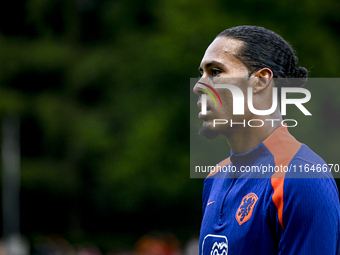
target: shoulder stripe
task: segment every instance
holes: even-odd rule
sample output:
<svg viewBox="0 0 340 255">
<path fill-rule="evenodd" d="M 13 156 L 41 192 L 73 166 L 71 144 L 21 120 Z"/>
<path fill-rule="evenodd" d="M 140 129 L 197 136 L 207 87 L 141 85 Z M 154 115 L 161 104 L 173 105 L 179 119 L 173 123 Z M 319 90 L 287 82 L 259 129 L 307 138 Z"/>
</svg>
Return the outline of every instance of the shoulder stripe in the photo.
<svg viewBox="0 0 340 255">
<path fill-rule="evenodd" d="M 273 155 L 274 159 L 275 166 L 279 167 L 279 169 L 283 169 L 283 167 L 288 166 L 291 160 L 301 147 L 301 143 L 296 140 L 288 131 L 287 127 L 281 126 L 275 130 L 263 143 L 271 153 Z M 276 207 L 278 212 L 278 219 L 283 230 L 284 230 L 283 222 L 284 192 L 283 188 L 284 184 L 285 172 L 277 172 L 272 175 L 271 180 L 271 184 L 274 191 L 272 196 L 272 200 Z"/>
<path fill-rule="evenodd" d="M 215 168 L 217 168 L 217 166 L 221 167 L 221 168 L 225 166 L 228 166 L 231 162 L 230 157 L 229 157 L 225 159 L 216 165 Z M 216 174 L 218 171 L 219 170 L 214 171 L 216 170 L 212 171 L 211 171 L 207 177 L 207 178 L 212 176 Z"/>
</svg>

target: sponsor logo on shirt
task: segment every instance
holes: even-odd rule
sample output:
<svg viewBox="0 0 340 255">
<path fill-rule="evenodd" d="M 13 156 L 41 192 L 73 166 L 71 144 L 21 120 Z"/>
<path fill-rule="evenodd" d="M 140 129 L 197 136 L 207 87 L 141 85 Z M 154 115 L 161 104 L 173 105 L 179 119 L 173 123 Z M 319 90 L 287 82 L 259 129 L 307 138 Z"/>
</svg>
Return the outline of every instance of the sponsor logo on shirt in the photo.
<svg viewBox="0 0 340 255">
<path fill-rule="evenodd" d="M 238 223 L 241 225 L 248 221 L 251 217 L 256 203 L 258 199 L 257 195 L 254 193 L 250 193 L 243 197 L 240 205 L 237 211 L 235 216 Z"/>
<path fill-rule="evenodd" d="M 211 255 L 227 255 L 228 253 L 228 241 L 226 237 L 221 235 L 215 235 L 209 234 L 205 236 L 205 237 L 202 244 L 202 255 L 208 254 Z"/>
</svg>

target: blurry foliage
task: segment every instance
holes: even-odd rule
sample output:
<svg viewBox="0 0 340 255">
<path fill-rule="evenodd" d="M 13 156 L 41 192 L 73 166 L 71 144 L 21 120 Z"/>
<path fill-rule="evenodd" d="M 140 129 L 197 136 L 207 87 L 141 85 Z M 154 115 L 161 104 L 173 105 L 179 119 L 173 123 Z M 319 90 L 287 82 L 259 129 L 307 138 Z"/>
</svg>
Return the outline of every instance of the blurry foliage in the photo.
<svg viewBox="0 0 340 255">
<path fill-rule="evenodd" d="M 340 2 L 334 0 L 270 1 L 219 1 L 199 2 L 191 0 L 154 1 L 116 0 L 22 0 L 7 3 L 8 8 L 1 8 L 0 37 L 0 115 L 13 114 L 21 117 L 22 161 L 22 232 L 30 237 L 39 234 L 58 233 L 66 235 L 72 240 L 97 238 L 105 250 L 129 236 L 136 237 L 150 230 L 170 230 L 185 240 L 199 231 L 201 214 L 201 198 L 202 180 L 189 179 L 189 173 L 189 78 L 197 76 L 197 68 L 206 48 L 217 34 L 228 27 L 245 24 L 260 25 L 276 31 L 293 45 L 301 60 L 300 64 L 310 70 L 310 77 L 336 77 L 340 74 L 339 20 Z M 336 100 L 340 92 L 340 88 L 332 92 L 334 98 L 329 102 L 327 93 L 319 94 L 318 109 L 323 104 L 330 110 L 315 117 L 320 119 L 312 126 L 297 128 L 291 132 L 332 163 L 338 163 L 338 139 L 338 122 L 332 123 L 337 127 L 324 134 L 319 120 L 332 121 L 328 114 L 339 116 L 339 105 Z M 115 239 L 107 242 L 110 238 L 99 238 L 102 234 Z M 50 220 L 42 221 L 43 216 L 48 216 Z M 333 146 L 325 146 L 329 141 Z"/>
</svg>

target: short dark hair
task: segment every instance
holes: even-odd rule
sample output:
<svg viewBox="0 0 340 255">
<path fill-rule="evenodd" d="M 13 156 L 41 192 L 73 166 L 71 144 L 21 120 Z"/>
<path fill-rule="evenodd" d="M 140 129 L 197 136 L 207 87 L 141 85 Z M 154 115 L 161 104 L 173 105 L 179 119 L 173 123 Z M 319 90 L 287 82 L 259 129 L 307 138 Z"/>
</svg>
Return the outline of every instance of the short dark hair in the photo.
<svg viewBox="0 0 340 255">
<path fill-rule="evenodd" d="M 297 67 L 298 59 L 295 54 L 295 52 L 289 43 L 280 36 L 272 31 L 259 26 L 248 26 L 238 26 L 227 29 L 220 33 L 217 37 L 221 37 L 222 36 L 243 41 L 244 45 L 237 54 L 237 57 L 248 67 L 249 73 L 249 78 L 252 73 L 263 68 L 269 68 L 273 73 L 273 78 L 300 78 L 298 79 L 294 79 L 293 86 L 301 86 L 307 81 L 308 72 L 306 68 L 302 67 Z M 292 81 L 288 83 L 292 86 Z"/>
</svg>

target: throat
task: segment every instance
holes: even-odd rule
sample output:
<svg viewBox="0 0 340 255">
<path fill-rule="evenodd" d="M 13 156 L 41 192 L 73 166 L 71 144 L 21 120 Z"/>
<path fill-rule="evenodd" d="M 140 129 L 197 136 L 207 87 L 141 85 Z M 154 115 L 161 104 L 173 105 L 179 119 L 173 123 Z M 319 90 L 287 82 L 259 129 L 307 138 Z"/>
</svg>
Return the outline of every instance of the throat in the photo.
<svg viewBox="0 0 340 255">
<path fill-rule="evenodd" d="M 280 126 L 280 124 L 273 125 L 269 124 L 270 125 L 265 125 L 261 127 L 246 127 L 238 128 L 231 131 L 233 132 L 224 133 L 230 147 L 236 154 L 243 154 L 249 152 L 257 146 L 267 138 L 274 130 Z"/>
</svg>

